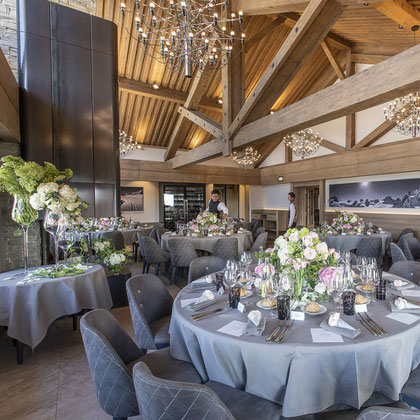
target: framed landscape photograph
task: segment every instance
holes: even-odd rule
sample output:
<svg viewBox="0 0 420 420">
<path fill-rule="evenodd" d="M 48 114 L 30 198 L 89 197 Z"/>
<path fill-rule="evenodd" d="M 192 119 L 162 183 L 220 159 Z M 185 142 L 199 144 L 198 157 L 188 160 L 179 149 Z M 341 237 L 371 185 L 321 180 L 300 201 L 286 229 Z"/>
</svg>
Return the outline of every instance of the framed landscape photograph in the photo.
<svg viewBox="0 0 420 420">
<path fill-rule="evenodd" d="M 334 180 L 326 181 L 326 191 L 327 195 L 326 200 L 327 208 L 331 210 L 345 209 L 369 211 L 398 212 L 404 211 L 409 212 L 419 211 L 420 207 L 420 173 L 409 173 L 390 176 L 363 177 L 346 180 Z"/>
<path fill-rule="evenodd" d="M 121 187 L 120 192 L 121 212 L 139 212 L 144 211 L 144 192 L 143 187 Z"/>
</svg>

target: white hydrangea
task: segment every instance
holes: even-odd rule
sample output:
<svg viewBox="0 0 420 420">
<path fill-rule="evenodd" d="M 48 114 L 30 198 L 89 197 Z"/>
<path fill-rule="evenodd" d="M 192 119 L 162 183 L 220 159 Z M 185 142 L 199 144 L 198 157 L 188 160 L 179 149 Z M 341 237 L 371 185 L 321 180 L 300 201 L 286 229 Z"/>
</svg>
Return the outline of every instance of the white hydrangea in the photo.
<svg viewBox="0 0 420 420">
<path fill-rule="evenodd" d="M 125 260 L 125 256 L 122 254 L 121 254 L 114 253 L 110 255 L 109 260 L 110 265 L 118 265 L 124 262 Z"/>
<path fill-rule="evenodd" d="M 62 185 L 59 191 L 59 195 L 65 199 L 68 203 L 74 203 L 77 199 L 78 197 L 76 193 L 72 188 L 65 184 L 66 185 Z"/>
<path fill-rule="evenodd" d="M 41 195 L 38 193 L 34 193 L 30 198 L 30 205 L 36 210 L 43 210 L 44 206 L 44 204 L 42 200 L 41 199 Z"/>
<path fill-rule="evenodd" d="M 44 195 L 49 194 L 47 193 L 58 192 L 59 190 L 59 186 L 57 183 L 53 182 L 48 182 L 50 183 L 42 183 L 38 186 L 37 191 L 39 194 Z"/>
</svg>

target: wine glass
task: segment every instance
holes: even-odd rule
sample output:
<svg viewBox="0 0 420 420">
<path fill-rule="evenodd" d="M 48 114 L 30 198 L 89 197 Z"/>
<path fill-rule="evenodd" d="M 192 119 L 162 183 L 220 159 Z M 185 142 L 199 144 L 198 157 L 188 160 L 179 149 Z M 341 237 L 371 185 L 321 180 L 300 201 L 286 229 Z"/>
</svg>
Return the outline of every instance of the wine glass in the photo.
<svg viewBox="0 0 420 420">
<path fill-rule="evenodd" d="M 333 301 L 334 301 L 336 311 L 340 313 L 341 299 L 341 295 L 343 292 L 346 286 L 342 270 L 336 270 L 331 285 Z"/>
<path fill-rule="evenodd" d="M 247 271 L 252 262 L 252 257 L 250 252 L 248 251 L 246 251 L 242 253 L 240 260 L 242 267 L 245 271 Z"/>
<path fill-rule="evenodd" d="M 271 304 L 275 301 L 276 293 L 274 283 L 273 276 L 271 276 L 264 280 L 265 286 L 265 298 L 271 302 Z M 269 311 L 267 311 L 266 318 L 276 318 L 276 317 L 273 311 L 273 307 L 272 305 Z"/>
<path fill-rule="evenodd" d="M 53 236 L 54 242 L 55 269 L 59 271 L 59 252 L 58 239 L 58 235 L 60 231 L 66 229 L 68 221 L 60 214 L 54 213 L 48 209 L 44 216 L 43 226 L 45 230 Z"/>
<path fill-rule="evenodd" d="M 367 260 L 367 265 L 374 269 L 378 268 L 377 267 L 377 261 L 375 257 L 368 257 Z"/>
<path fill-rule="evenodd" d="M 72 230 L 61 230 L 58 234 L 58 246 L 63 250 L 64 256 L 64 264 L 67 268 L 68 250 L 73 246 L 76 241 L 76 236 L 74 231 Z"/>
<path fill-rule="evenodd" d="M 240 283 L 242 288 L 247 292 L 251 289 L 253 281 L 252 273 L 251 272 L 247 270 L 242 270 L 240 276 Z M 248 298 L 250 296 L 245 296 L 247 297 L 243 297 L 245 306 L 249 305 Z"/>
</svg>

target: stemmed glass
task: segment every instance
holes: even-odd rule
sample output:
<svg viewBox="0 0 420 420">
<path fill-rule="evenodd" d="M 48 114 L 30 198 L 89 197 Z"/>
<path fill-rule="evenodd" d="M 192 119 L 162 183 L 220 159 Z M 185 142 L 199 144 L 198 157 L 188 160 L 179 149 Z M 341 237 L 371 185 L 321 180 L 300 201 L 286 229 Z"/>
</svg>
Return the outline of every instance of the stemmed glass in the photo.
<svg viewBox="0 0 420 420">
<path fill-rule="evenodd" d="M 242 253 L 240 260 L 242 266 L 242 270 L 247 271 L 252 262 L 252 257 L 250 252 L 248 251 L 246 251 Z"/>
<path fill-rule="evenodd" d="M 67 268 L 68 250 L 73 246 L 76 241 L 76 236 L 74 231 L 72 230 L 61 230 L 58 234 L 58 246 L 63 250 L 64 256 L 64 264 Z"/>
<path fill-rule="evenodd" d="M 240 278 L 240 283 L 243 289 L 247 292 L 249 291 L 252 285 L 253 281 L 252 273 L 250 271 L 246 270 L 247 271 L 241 271 Z M 247 296 L 243 298 L 245 302 L 243 302 L 245 306 L 249 305 L 249 301 L 248 300 L 249 296 Z"/>
<path fill-rule="evenodd" d="M 268 299 L 271 303 L 275 302 L 276 294 L 275 286 L 274 283 L 273 276 L 269 276 L 265 281 L 264 279 L 265 285 L 265 293 L 266 299 Z M 275 314 L 273 313 L 273 309 L 276 309 L 274 308 L 272 306 L 266 315 L 266 318 L 276 318 Z"/>
<path fill-rule="evenodd" d="M 61 230 L 66 229 L 67 222 L 63 216 L 64 215 L 54 213 L 48 209 L 44 216 L 44 220 L 43 225 L 44 229 L 53 236 L 54 242 L 55 269 L 59 271 L 59 253 L 58 236 Z"/>
<path fill-rule="evenodd" d="M 377 261 L 375 257 L 368 257 L 367 260 L 367 265 L 374 269 L 378 268 L 377 267 Z"/>
<path fill-rule="evenodd" d="M 342 270 L 337 270 L 334 275 L 333 278 L 331 286 L 332 290 L 332 295 L 335 306 L 335 309 L 338 313 L 340 310 L 341 298 L 341 294 L 342 294 L 346 286 Z"/>
</svg>

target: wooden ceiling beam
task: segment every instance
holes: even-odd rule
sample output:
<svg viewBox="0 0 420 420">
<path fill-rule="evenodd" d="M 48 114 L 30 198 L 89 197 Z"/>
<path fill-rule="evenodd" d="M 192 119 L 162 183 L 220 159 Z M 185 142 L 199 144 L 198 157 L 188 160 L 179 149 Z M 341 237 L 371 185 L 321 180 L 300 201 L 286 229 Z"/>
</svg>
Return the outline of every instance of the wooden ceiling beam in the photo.
<svg viewBox="0 0 420 420">
<path fill-rule="evenodd" d="M 299 19 L 294 28 L 289 34 L 249 97 L 229 128 L 228 137 L 232 138 L 246 121 L 251 122 L 267 114 L 272 106 L 286 88 L 298 71 L 306 57 L 310 55 L 325 37 L 342 12 L 343 7 L 334 0 L 312 0 Z"/>
<path fill-rule="evenodd" d="M 243 11 L 244 14 L 249 16 L 258 15 L 268 15 L 300 11 L 304 10 L 309 5 L 309 0 L 232 0 L 232 10 Z M 354 5 L 360 5 L 364 3 L 364 0 L 338 0 L 343 6 Z M 384 0 L 370 0 L 369 3 L 373 3 Z"/>
<path fill-rule="evenodd" d="M 379 11 L 402 26 L 407 29 L 411 29 L 414 25 L 420 25 L 420 12 L 417 7 L 409 3 L 405 0 L 392 0 L 390 1 L 374 3 L 374 7 Z"/>
<path fill-rule="evenodd" d="M 377 64 L 391 57 L 393 55 L 365 54 L 357 53 L 353 53 L 352 52 L 351 57 L 352 62 L 356 63 L 367 64 Z"/>
<path fill-rule="evenodd" d="M 340 64 L 334 54 L 327 40 L 325 40 L 321 42 L 321 46 L 325 53 L 330 63 L 337 75 L 340 80 L 345 80 L 346 76 Z"/>
<path fill-rule="evenodd" d="M 355 145 L 356 135 L 355 117 L 355 113 L 352 113 L 346 116 L 346 149 L 349 150 Z M 351 50 L 347 52 L 346 63 L 346 76 L 349 77 L 355 75 L 355 63 L 351 59 Z"/>
<path fill-rule="evenodd" d="M 372 107 L 419 89 L 420 89 L 420 78 L 418 72 L 418 62 L 420 62 L 420 44 L 364 71 L 349 77 L 342 81 L 260 119 L 242 128 L 234 138 L 233 147 L 240 148 L 276 139 L 289 133 L 310 127 Z M 208 143 L 173 159 L 173 167 L 179 167 L 194 163 L 197 158 L 200 162 L 221 154 L 222 150 L 221 145 L 214 140 Z"/>
<path fill-rule="evenodd" d="M 329 40 L 331 46 L 343 50 L 348 50 L 352 48 L 352 43 L 349 41 L 329 31 L 326 38 Z M 296 13 L 283 13 L 279 15 L 288 19 L 283 24 L 291 28 L 293 28 L 299 19 L 300 15 Z"/>
<path fill-rule="evenodd" d="M 152 84 L 122 77 L 119 77 L 119 89 L 122 91 L 165 101 L 182 104 L 186 102 L 188 96 L 188 92 L 181 91 L 160 86 L 156 90 Z M 222 111 L 222 107 L 216 99 L 203 97 L 200 101 L 198 106 L 201 108 L 220 112 Z"/>
<path fill-rule="evenodd" d="M 279 16 L 269 24 L 251 38 L 245 42 L 244 48 L 246 53 L 255 45 L 259 43 L 262 39 L 269 35 L 279 26 L 285 22 L 286 18 L 281 16 Z"/>
<path fill-rule="evenodd" d="M 337 153 L 345 152 L 346 150 L 346 148 L 338 145 L 332 142 L 325 139 L 324 138 L 320 144 L 320 146 L 324 147 Z"/>
<path fill-rule="evenodd" d="M 189 110 L 182 106 L 177 109 L 180 115 L 186 118 L 209 133 L 213 136 L 217 138 L 223 136 L 223 130 L 221 124 L 220 124 L 209 117 L 197 111 Z"/>
<path fill-rule="evenodd" d="M 257 168 L 265 161 L 268 157 L 280 144 L 283 140 L 283 138 L 279 138 L 281 139 L 271 141 L 266 143 L 262 145 L 259 151 L 260 156 L 258 160 L 255 162 L 254 167 Z"/>
<path fill-rule="evenodd" d="M 363 148 L 371 145 L 388 132 L 394 128 L 396 124 L 392 123 L 387 120 L 386 120 L 366 136 L 358 143 L 354 146 L 353 145 L 352 150 L 359 150 Z"/>
</svg>

